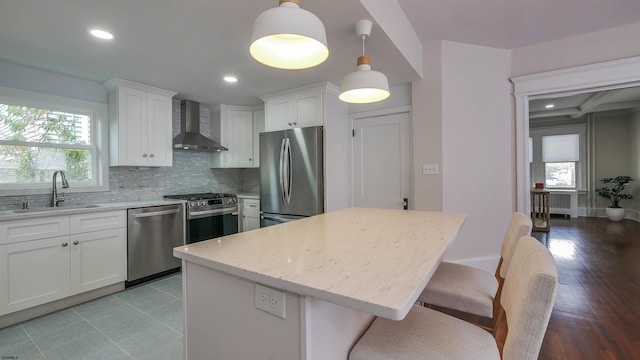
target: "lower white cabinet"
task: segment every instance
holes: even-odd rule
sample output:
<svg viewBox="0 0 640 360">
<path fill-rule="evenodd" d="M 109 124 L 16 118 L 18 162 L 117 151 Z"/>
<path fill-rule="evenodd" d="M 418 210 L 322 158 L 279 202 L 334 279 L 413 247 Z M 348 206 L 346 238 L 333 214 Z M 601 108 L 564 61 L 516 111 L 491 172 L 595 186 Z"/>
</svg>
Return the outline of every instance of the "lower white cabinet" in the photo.
<svg viewBox="0 0 640 360">
<path fill-rule="evenodd" d="M 61 227 L 67 231 L 67 235 L 39 238 L 35 239 L 31 236 L 23 237 L 29 239 L 0 245 L 0 315 L 26 309 L 35 306 L 120 282 L 126 280 L 126 209 L 117 211 L 86 213 L 55 218 L 60 222 L 61 218 L 71 225 Z M 44 218 L 3 222 L 3 227 L 7 229 L 24 229 L 29 223 L 35 229 L 42 228 L 44 224 L 51 224 L 51 218 Z M 86 229 L 101 229 L 91 231 Z M 91 226 L 77 226 L 83 224 Z"/>
<path fill-rule="evenodd" d="M 115 229 L 70 235 L 70 249 L 71 253 L 70 262 L 70 275 L 72 292 L 78 293 L 92 290 L 126 280 L 126 228 Z"/>
<path fill-rule="evenodd" d="M 240 204 L 242 220 L 242 227 L 241 231 L 247 231 L 260 228 L 260 209 L 259 200 L 246 198 L 240 198 Z"/>
<path fill-rule="evenodd" d="M 69 293 L 70 285 L 70 267 L 69 236 L 64 236 L 14 243 L 0 246 L 0 260 L 2 264 L 0 284 L 0 315 L 24 309 L 59 299 L 64 297 Z"/>
</svg>

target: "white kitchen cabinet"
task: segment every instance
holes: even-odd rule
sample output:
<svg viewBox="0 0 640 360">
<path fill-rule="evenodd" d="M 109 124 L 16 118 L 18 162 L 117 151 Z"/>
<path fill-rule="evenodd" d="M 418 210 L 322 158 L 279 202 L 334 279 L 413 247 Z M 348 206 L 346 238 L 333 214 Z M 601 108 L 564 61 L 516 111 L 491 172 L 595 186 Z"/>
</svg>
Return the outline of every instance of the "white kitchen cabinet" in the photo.
<svg viewBox="0 0 640 360">
<path fill-rule="evenodd" d="M 70 285 L 73 292 L 78 293 L 92 290 L 126 280 L 126 258 L 127 254 L 126 227 L 114 229 L 70 235 Z"/>
<path fill-rule="evenodd" d="M 110 148 L 110 166 L 149 166 L 153 167 L 172 166 L 172 97 L 177 93 L 119 79 L 111 79 L 103 84 L 108 89 Z"/>
<path fill-rule="evenodd" d="M 260 108 L 241 106 L 220 105 L 220 113 L 215 113 L 212 117 L 212 137 L 222 145 L 228 148 L 229 151 L 217 152 L 212 155 L 212 167 L 217 168 L 250 168 L 259 166 L 258 151 L 255 139 L 257 132 L 263 129 Z"/>
<path fill-rule="evenodd" d="M 67 235 L 70 233 L 69 216 L 51 216 L 40 218 L 0 222 L 0 245 L 25 241 L 49 238 Z"/>
<path fill-rule="evenodd" d="M 304 87 L 261 97 L 265 104 L 265 131 L 273 131 L 300 127 L 319 126 L 324 125 L 324 121 L 326 104 L 326 93 L 327 89 L 334 86 L 325 82 Z"/>
<path fill-rule="evenodd" d="M 55 216 L 32 219 L 0 222 L 0 227 L 4 239 L 0 245 L 0 315 L 10 313 L 106 286 L 125 281 L 126 277 L 126 241 L 126 210 L 116 210 L 103 212 L 89 212 L 64 216 Z"/>
<path fill-rule="evenodd" d="M 64 236 L 0 245 L 0 316 L 9 313 L 42 304 L 62 298 L 69 294 L 70 284 L 70 263 L 69 240 L 68 236 Z"/>
<path fill-rule="evenodd" d="M 247 231 L 260 228 L 260 203 L 258 199 L 244 198 L 240 197 L 240 210 L 242 227 L 239 231 Z"/>
</svg>

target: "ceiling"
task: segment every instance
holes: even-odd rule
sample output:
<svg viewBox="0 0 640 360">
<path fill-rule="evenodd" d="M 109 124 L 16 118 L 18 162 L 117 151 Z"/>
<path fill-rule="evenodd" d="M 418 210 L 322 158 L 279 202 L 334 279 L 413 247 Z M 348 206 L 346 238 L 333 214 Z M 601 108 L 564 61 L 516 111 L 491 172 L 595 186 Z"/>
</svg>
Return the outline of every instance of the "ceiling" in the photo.
<svg viewBox="0 0 640 360">
<path fill-rule="evenodd" d="M 262 12 L 277 5 L 277 0 L 250 0 L 228 1 L 198 0 L 1 0 L 0 5 L 0 60 L 16 63 L 99 82 L 117 77 L 178 92 L 177 98 L 186 98 L 210 105 L 218 104 L 251 105 L 261 103 L 258 96 L 326 80 L 338 85 L 345 74 L 354 70 L 361 46 L 353 31 L 354 22 L 361 19 L 374 19 L 368 11 L 369 6 L 391 6 L 393 0 L 302 0 L 301 6 L 317 15 L 325 24 L 331 57 L 323 64 L 308 70 L 288 71 L 269 68 L 254 61 L 247 53 L 253 20 Z M 640 21 L 640 0 L 397 0 L 420 40 L 447 40 L 509 49 Z M 375 25 L 366 45 L 366 53 L 371 56 L 373 69 L 386 73 L 392 85 L 404 84 L 421 78 L 385 30 Z M 94 25 L 114 32 L 115 40 L 108 42 L 91 38 L 86 31 Z M 235 74 L 239 79 L 239 83 L 228 85 L 221 80 L 225 74 Z"/>
<path fill-rule="evenodd" d="M 529 101 L 529 115 L 530 123 L 534 124 L 537 122 L 578 119 L 589 113 L 593 113 L 609 111 L 615 111 L 619 113 L 629 113 L 640 110 L 640 87 L 630 87 L 618 89 L 583 93 L 566 96 L 560 96 L 541 98 Z M 547 108 L 548 105 L 554 106 Z"/>
</svg>

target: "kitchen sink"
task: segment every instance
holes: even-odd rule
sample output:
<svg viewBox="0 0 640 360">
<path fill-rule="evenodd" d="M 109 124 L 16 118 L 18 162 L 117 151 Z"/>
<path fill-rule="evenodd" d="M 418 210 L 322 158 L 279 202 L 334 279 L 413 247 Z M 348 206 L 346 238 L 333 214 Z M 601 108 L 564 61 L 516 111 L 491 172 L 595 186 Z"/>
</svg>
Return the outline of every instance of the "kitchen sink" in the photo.
<svg viewBox="0 0 640 360">
<path fill-rule="evenodd" d="M 17 213 L 34 213 L 54 211 L 72 210 L 76 209 L 80 209 L 93 208 L 100 207 L 100 205 L 92 204 L 87 205 L 74 205 L 54 207 L 50 207 L 36 208 L 28 209 L 12 210 L 12 212 Z"/>
</svg>

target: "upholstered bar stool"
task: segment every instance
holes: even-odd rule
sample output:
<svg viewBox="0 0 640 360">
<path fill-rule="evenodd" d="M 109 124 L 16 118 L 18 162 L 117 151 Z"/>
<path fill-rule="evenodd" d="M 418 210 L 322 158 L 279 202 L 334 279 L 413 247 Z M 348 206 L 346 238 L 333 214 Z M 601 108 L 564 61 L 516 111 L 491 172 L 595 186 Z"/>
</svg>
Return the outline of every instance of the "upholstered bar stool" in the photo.
<svg viewBox="0 0 640 360">
<path fill-rule="evenodd" d="M 495 314 L 499 308 L 499 297 L 503 280 L 509 267 L 515 246 L 521 237 L 531 234 L 532 226 L 531 219 L 523 213 L 515 212 L 511 218 L 504 237 L 501 249 L 501 257 L 495 274 L 465 265 L 447 262 L 442 262 L 417 300 L 430 306 L 434 305 L 444 310 L 448 309 L 492 319 L 491 326 L 484 326 L 492 329 L 495 325 Z"/>
<path fill-rule="evenodd" d="M 504 338 L 495 338 L 488 332 L 474 325 L 437 311 L 419 306 L 414 306 L 403 320 L 396 321 L 378 317 L 353 348 L 349 356 L 349 360 L 370 360 L 457 359 L 533 360 L 537 359 L 555 300 L 558 285 L 556 264 L 550 252 L 534 238 L 527 236 L 519 240 L 513 258 L 513 263 L 518 265 L 509 267 L 504 284 L 497 333 L 506 334 Z"/>
</svg>

